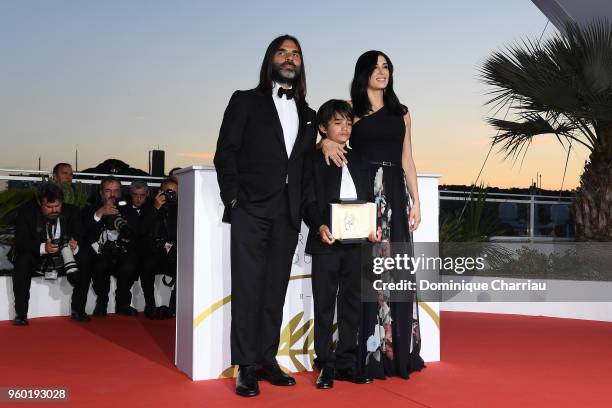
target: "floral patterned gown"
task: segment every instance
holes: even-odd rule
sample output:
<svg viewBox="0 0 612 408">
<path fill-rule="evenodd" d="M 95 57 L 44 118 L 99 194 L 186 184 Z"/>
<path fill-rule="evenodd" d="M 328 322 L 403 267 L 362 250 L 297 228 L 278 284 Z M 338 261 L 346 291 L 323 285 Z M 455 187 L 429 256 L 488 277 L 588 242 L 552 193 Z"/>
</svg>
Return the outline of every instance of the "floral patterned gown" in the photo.
<svg viewBox="0 0 612 408">
<path fill-rule="evenodd" d="M 393 256 L 398 246 L 412 256 L 412 237 L 408 227 L 408 218 L 409 200 L 401 160 L 405 128 L 404 118 L 389 112 L 387 108 L 383 107 L 371 115 L 361 118 L 353 127 L 350 145 L 354 152 L 360 154 L 368 164 L 373 190 L 373 199 L 377 206 L 378 225 L 382 230 L 382 242 L 373 246 L 373 256 Z M 378 302 L 363 302 L 362 322 L 358 339 L 359 343 L 358 368 L 371 377 L 380 379 L 389 376 L 399 376 L 407 379 L 410 372 L 419 370 L 425 366 L 420 354 L 421 341 L 416 293 L 404 292 L 402 301 L 394 301 L 395 294 L 388 291 L 378 291 L 372 294 L 378 298 Z M 393 279 L 390 274 L 382 273 L 383 281 Z"/>
</svg>

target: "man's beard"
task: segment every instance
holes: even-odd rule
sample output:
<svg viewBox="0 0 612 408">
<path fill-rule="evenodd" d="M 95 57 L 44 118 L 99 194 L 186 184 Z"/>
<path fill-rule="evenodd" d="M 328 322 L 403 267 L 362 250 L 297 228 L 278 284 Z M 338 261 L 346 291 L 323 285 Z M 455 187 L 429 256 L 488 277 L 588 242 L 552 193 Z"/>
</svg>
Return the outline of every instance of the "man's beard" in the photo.
<svg viewBox="0 0 612 408">
<path fill-rule="evenodd" d="M 275 82 L 285 84 L 289 84 L 293 85 L 298 81 L 301 75 L 301 67 L 294 64 L 289 63 L 285 63 L 281 64 L 272 63 L 272 78 Z M 289 64 L 293 65 L 294 69 L 293 71 L 288 70 L 284 70 L 280 67 L 283 65 L 287 65 Z"/>
</svg>

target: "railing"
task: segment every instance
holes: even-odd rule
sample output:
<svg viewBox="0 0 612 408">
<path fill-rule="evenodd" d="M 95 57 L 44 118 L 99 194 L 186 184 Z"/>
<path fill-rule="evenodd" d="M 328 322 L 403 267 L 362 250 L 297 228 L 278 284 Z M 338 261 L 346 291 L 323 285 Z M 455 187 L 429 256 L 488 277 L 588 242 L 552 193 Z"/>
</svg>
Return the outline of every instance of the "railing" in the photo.
<svg viewBox="0 0 612 408">
<path fill-rule="evenodd" d="M 99 177 L 113 176 L 121 180 L 121 185 L 129 185 L 132 179 L 142 179 L 146 180 L 148 185 L 152 187 L 159 187 L 160 183 L 164 177 L 126 175 L 110 174 L 95 173 L 73 172 L 74 177 L 72 181 L 87 184 L 99 184 Z M 0 168 L 0 181 L 4 180 L 8 181 L 41 182 L 43 179 L 51 177 L 52 172 L 39 170 L 13 169 L 6 169 Z"/>
<path fill-rule="evenodd" d="M 485 211 L 496 219 L 503 234 L 492 238 L 496 239 L 525 241 L 570 240 L 574 239 L 574 222 L 573 205 L 574 197 L 542 195 L 536 195 L 509 193 L 487 193 L 485 201 Z M 470 193 L 465 191 L 440 190 L 439 194 L 440 200 L 441 214 L 449 213 L 462 208 Z"/>
<path fill-rule="evenodd" d="M 486 193 L 485 208 L 497 221 L 502 232 L 496 239 L 525 241 L 570 240 L 574 239 L 574 215 L 572 209 L 574 198 L 565 196 L 536 195 L 509 193 Z M 18 169 L 0 169 L 0 182 L 23 182 L 25 187 L 29 182 L 33 184 L 51 176 L 51 172 L 45 171 Z M 462 208 L 466 199 L 470 199 L 467 191 L 439 190 L 440 214 L 444 216 Z M 93 185 L 99 184 L 99 178 L 110 174 L 74 172 L 74 181 L 87 185 L 89 192 L 93 191 Z M 134 179 L 145 179 L 151 187 L 159 187 L 162 177 L 121 175 L 113 175 L 121 180 L 122 185 L 127 186 Z M 4 187 L 0 183 L 0 191 Z"/>
</svg>

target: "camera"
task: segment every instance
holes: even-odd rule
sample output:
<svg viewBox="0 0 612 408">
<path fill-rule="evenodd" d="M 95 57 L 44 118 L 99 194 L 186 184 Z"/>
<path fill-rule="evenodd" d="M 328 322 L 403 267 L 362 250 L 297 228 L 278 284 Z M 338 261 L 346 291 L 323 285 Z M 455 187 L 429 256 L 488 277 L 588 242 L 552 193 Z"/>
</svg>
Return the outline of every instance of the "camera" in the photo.
<svg viewBox="0 0 612 408">
<path fill-rule="evenodd" d="M 49 254 L 43 258 L 37 273 L 44 276 L 44 279 L 49 280 L 57 280 L 60 271 L 64 271 L 68 275 L 79 271 L 78 267 L 71 248 L 67 242 L 64 242 L 60 239 L 55 239 L 51 242 L 59 247 L 59 251 L 54 254 Z"/>
<path fill-rule="evenodd" d="M 116 230 L 119 234 L 119 239 L 125 243 L 129 243 L 133 236 L 133 230 L 129 225 L 127 219 L 127 201 L 118 201 L 117 204 L 118 214 L 112 216 L 108 216 L 105 223 L 107 230 Z"/>
<path fill-rule="evenodd" d="M 167 204 L 174 204 L 176 203 L 178 198 L 177 193 L 175 190 L 169 189 L 167 189 L 163 191 L 163 195 L 165 198 Z"/>
</svg>

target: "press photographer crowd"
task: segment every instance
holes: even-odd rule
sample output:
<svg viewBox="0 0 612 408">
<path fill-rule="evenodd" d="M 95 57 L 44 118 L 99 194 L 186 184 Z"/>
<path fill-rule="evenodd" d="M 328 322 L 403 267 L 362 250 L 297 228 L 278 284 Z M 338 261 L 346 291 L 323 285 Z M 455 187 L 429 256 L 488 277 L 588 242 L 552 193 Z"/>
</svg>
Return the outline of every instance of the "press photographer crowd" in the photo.
<svg viewBox="0 0 612 408">
<path fill-rule="evenodd" d="M 71 319 L 81 322 L 92 320 L 85 310 L 90 284 L 97 300 L 92 315 L 100 318 L 107 316 L 112 277 L 116 278 L 115 314 L 135 317 L 139 312 L 132 306 L 132 287 L 139 279 L 145 301 L 144 315 L 149 319 L 160 320 L 175 317 L 175 297 L 176 287 L 178 182 L 175 177 L 164 178 L 155 195 L 143 179 L 135 179 L 130 185 L 127 194 L 123 194 L 121 182 L 117 177 L 109 176 L 103 178 L 95 195 L 83 209 L 66 202 L 64 192 L 73 182 L 72 166 L 67 163 L 60 163 L 54 167 L 52 180 L 44 182 L 38 186 L 35 198 L 19 208 L 15 225 L 14 269 L 12 274 L 15 314 L 13 325 L 28 326 L 28 310 L 32 277 L 55 281 L 64 275 L 73 288 L 71 303 Z M 172 289 L 169 305 L 156 305 L 154 278 L 159 274 L 164 275 L 161 281 Z"/>
</svg>

